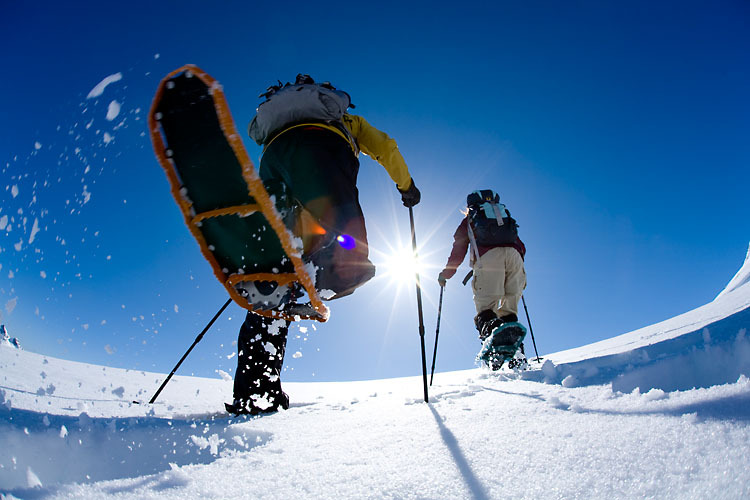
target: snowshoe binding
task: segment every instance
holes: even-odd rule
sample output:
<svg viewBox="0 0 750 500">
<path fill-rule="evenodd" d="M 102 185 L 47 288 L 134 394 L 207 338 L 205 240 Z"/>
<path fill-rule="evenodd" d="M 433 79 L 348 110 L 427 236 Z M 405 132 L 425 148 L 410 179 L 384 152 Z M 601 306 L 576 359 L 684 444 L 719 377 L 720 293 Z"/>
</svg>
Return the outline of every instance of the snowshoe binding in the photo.
<svg viewBox="0 0 750 500">
<path fill-rule="evenodd" d="M 526 328 L 521 324 L 517 322 L 503 322 L 499 320 L 493 321 L 486 325 L 486 329 L 489 333 L 484 342 L 476 359 L 487 366 L 493 371 L 499 370 L 505 362 L 509 362 L 514 359 L 516 353 L 521 345 L 526 334 Z"/>
<path fill-rule="evenodd" d="M 237 292 L 251 304 L 254 310 L 269 310 L 276 309 L 283 305 L 288 303 L 294 296 L 294 287 L 289 284 L 282 285 L 277 282 L 271 281 L 241 281 L 234 286 Z"/>
</svg>

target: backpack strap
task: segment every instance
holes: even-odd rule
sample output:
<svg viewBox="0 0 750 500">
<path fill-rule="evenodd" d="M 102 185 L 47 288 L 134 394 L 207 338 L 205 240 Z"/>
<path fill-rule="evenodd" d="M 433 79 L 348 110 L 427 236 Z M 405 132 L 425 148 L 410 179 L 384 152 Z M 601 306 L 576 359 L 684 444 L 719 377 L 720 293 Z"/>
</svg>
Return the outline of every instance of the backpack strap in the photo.
<svg viewBox="0 0 750 500">
<path fill-rule="evenodd" d="M 480 256 L 478 251 L 478 247 L 474 233 L 472 228 L 470 219 L 467 218 L 467 231 L 470 243 L 470 247 L 472 254 L 472 258 L 474 262 L 481 268 L 481 264 L 479 260 Z"/>
<path fill-rule="evenodd" d="M 495 219 L 498 226 L 504 225 L 503 219 L 510 216 L 504 204 L 499 203 L 492 201 L 482 203 L 481 207 L 484 211 L 487 219 Z"/>
<path fill-rule="evenodd" d="M 490 203 L 491 206 L 493 210 L 495 217 L 498 226 L 502 226 L 504 224 L 502 215 L 499 207 L 497 203 Z"/>
<path fill-rule="evenodd" d="M 262 155 L 266 151 L 273 141 L 285 133 L 296 128 L 312 126 L 329 130 L 335 133 L 347 141 L 353 153 L 357 157 L 359 157 L 360 150 L 357 142 L 347 127 L 342 123 L 334 121 L 330 123 L 318 122 L 299 123 L 288 127 L 275 134 L 268 143 L 263 146 Z"/>
</svg>

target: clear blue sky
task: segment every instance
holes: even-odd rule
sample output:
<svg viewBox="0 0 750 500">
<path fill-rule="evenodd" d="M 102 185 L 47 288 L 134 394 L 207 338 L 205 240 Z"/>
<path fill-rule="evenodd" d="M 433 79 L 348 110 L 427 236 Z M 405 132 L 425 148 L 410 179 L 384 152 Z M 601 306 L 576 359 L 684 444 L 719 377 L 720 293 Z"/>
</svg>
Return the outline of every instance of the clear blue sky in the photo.
<svg viewBox="0 0 750 500">
<path fill-rule="evenodd" d="M 238 128 L 244 131 L 259 101 L 255 96 L 271 83 L 305 72 L 350 92 L 360 114 L 396 139 L 424 198 L 414 210 L 422 262 L 431 268 L 423 275 L 428 357 L 434 340 L 438 291 L 435 277 L 446 260 L 467 192 L 481 188 L 497 189 L 520 224 L 527 248 L 527 303 L 541 353 L 575 347 L 657 322 L 712 300 L 741 265 L 750 237 L 747 196 L 750 181 L 750 4 L 743 2 L 501 2 L 440 6 L 432 2 L 320 3 L 92 2 L 5 2 L 0 13 L 3 77 L 0 81 L 0 222 L 8 216 L 0 235 L 0 319 L 28 350 L 64 358 L 130 368 L 168 371 L 227 297 L 183 223 L 146 134 L 145 119 L 155 87 L 164 74 L 188 62 L 199 65 L 223 83 Z M 285 380 L 341 380 L 413 375 L 421 372 L 414 285 L 398 285 L 383 277 L 382 265 L 377 278 L 350 297 L 330 303 L 333 317 L 327 324 L 304 322 L 291 329 Z M 376 264 L 394 247 L 409 246 L 408 214 L 383 168 L 363 156 L 359 185 Z M 445 290 L 437 370 L 470 368 L 479 345 L 473 328 L 471 290 L 460 285 L 466 263 Z M 187 360 L 182 372 L 210 376 L 235 369 L 234 344 L 243 313 L 234 304 Z M 102 78 L 120 72 L 123 76 L 95 100 L 85 97 Z M 113 121 L 105 119 L 111 100 L 122 105 Z M 245 143 L 256 163 L 261 151 L 248 139 Z"/>
</svg>

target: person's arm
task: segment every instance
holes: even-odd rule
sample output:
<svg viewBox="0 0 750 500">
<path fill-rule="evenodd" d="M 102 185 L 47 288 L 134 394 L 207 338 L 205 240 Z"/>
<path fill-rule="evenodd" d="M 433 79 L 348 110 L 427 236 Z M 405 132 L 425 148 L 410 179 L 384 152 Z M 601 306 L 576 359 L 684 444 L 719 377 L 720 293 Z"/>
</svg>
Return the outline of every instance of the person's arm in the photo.
<svg viewBox="0 0 750 500">
<path fill-rule="evenodd" d="M 412 179 L 405 161 L 398 148 L 396 141 L 385 133 L 372 126 L 363 118 L 357 115 L 346 114 L 343 118 L 344 123 L 350 130 L 357 142 L 361 152 L 369 156 L 382 165 L 396 184 L 398 189 L 403 192 L 407 191 L 413 183 Z"/>
<path fill-rule="evenodd" d="M 468 221 L 468 217 L 465 217 L 454 233 L 454 241 L 451 253 L 445 267 L 438 277 L 439 281 L 450 279 L 455 274 L 457 269 L 463 261 L 468 250 L 469 246 L 469 240 L 467 227 Z"/>
</svg>

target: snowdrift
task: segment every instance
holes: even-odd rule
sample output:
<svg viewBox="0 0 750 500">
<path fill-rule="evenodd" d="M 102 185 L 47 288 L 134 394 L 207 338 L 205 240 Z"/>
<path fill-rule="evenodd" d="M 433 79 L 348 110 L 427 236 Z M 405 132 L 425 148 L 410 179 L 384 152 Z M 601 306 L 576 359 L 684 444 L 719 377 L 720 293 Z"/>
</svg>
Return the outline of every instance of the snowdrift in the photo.
<svg viewBox="0 0 750 500">
<path fill-rule="evenodd" d="M 750 324 L 750 248 L 743 266 L 714 301 L 679 316 L 632 332 L 578 348 L 548 355 L 549 364 L 543 368 L 543 378 L 531 374 L 530 378 L 554 383 L 559 381 L 568 386 L 576 385 L 612 383 L 613 391 L 629 392 L 636 388 L 645 391 L 655 388 L 670 391 L 704 387 L 736 381 L 740 374 L 750 374 L 750 339 L 747 332 Z"/>
</svg>

